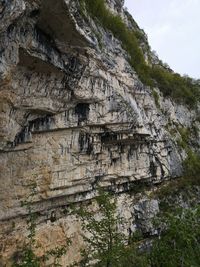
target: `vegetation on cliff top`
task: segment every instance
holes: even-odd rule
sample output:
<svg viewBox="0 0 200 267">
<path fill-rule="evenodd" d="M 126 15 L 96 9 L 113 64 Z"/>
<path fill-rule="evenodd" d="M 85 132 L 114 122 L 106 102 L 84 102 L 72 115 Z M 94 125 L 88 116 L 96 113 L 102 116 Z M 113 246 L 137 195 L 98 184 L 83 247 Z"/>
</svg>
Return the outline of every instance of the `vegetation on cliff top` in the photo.
<svg viewBox="0 0 200 267">
<path fill-rule="evenodd" d="M 140 48 L 141 38 L 141 33 L 137 30 L 130 30 L 127 26 L 123 21 L 120 16 L 112 14 L 108 9 L 105 4 L 105 0 L 81 0 L 82 6 L 83 8 L 83 3 L 92 18 L 97 20 L 103 27 L 111 31 L 116 38 L 122 42 L 122 47 L 128 52 L 129 56 L 129 63 L 134 69 L 137 73 L 141 81 L 145 84 L 152 87 L 158 87 L 162 91 L 164 96 L 172 97 L 175 101 L 186 104 L 192 108 L 195 108 L 197 103 L 200 98 L 200 86 L 199 82 L 193 79 L 186 76 L 183 77 L 177 73 L 175 73 L 166 68 L 161 65 L 151 65 L 146 62 L 144 56 L 142 49 Z"/>
</svg>

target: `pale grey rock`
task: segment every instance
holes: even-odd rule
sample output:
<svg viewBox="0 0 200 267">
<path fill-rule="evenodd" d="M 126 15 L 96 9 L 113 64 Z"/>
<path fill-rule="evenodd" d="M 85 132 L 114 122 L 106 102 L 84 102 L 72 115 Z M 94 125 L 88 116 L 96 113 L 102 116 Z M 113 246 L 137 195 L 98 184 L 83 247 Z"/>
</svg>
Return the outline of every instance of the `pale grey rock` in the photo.
<svg viewBox="0 0 200 267">
<path fill-rule="evenodd" d="M 153 233 L 149 219 L 159 211 L 156 200 L 142 200 L 136 205 L 135 195 L 128 196 L 126 192 L 136 188 L 138 183 L 152 185 L 159 184 L 171 177 L 175 178 L 182 174 L 182 161 L 187 155 L 177 147 L 176 138 L 170 134 L 168 126 L 191 127 L 199 114 L 183 106 L 163 97 L 158 88 L 154 88 L 159 95 L 160 108 L 156 106 L 151 90 L 142 84 L 128 62 L 128 55 L 122 48 L 120 41 L 115 39 L 111 33 L 106 31 L 89 18 L 85 21 L 78 9 L 78 1 L 31 0 L 1 1 L 0 11 L 0 86 L 0 221 L 3 229 L 0 233 L 2 241 L 6 230 L 13 220 L 18 222 L 19 231 L 15 231 L 6 241 L 3 257 L 7 259 L 14 249 L 11 244 L 18 243 L 13 241 L 22 230 L 25 222 L 22 218 L 27 212 L 21 205 L 21 201 L 26 200 L 30 194 L 30 186 L 35 182 L 37 194 L 33 198 L 32 210 L 40 214 L 38 229 L 47 236 L 48 229 L 54 229 L 49 225 L 45 228 L 45 224 L 51 216 L 51 212 L 56 211 L 58 219 L 54 226 L 56 233 L 61 233 L 60 226 L 66 233 L 78 231 L 80 224 L 71 225 L 74 219 L 63 214 L 62 209 L 68 209 L 68 204 L 88 201 L 94 198 L 98 185 L 119 194 L 118 203 L 119 212 L 128 220 L 127 225 L 123 227 L 123 231 L 134 230 L 135 219 L 145 233 Z M 123 1 L 112 0 L 107 3 L 113 12 L 120 14 L 130 28 L 140 29 L 123 9 Z"/>
<path fill-rule="evenodd" d="M 157 234 L 157 228 L 156 230 L 154 224 L 153 220 L 159 212 L 159 204 L 157 200 L 153 199 L 141 199 L 134 207 L 134 214 L 135 218 L 136 228 L 137 229 L 141 231 L 143 235 L 147 237 L 150 236 Z"/>
<path fill-rule="evenodd" d="M 86 41 L 92 36 L 93 29 L 88 30 L 90 25 L 83 21 L 77 13 L 76 1 L 66 1 L 66 13 L 62 11 L 63 3 L 58 1 L 52 10 L 52 2 L 40 2 L 26 3 L 25 15 L 20 17 L 7 32 L 1 36 L 1 41 L 5 48 L 3 53 L 1 65 L 2 75 L 1 100 L 2 106 L 1 119 L 1 142 L 2 156 L 7 163 L 1 173 L 3 180 L 4 174 L 10 165 L 16 170 L 16 174 L 11 172 L 9 180 L 12 185 L 12 180 L 23 179 L 28 171 L 30 177 L 35 167 L 34 175 L 40 177 L 42 168 L 48 169 L 48 176 L 50 180 L 46 194 L 48 199 L 91 191 L 97 183 L 103 186 L 110 186 L 115 184 L 116 190 L 125 184 L 140 180 L 149 180 L 152 184 L 159 183 L 172 175 L 176 176 L 181 174 L 181 156 L 175 145 L 170 141 L 170 137 L 165 128 L 169 120 L 182 125 L 189 126 L 195 118 L 195 113 L 189 113 L 186 107 L 176 105 L 169 100 L 164 99 L 160 93 L 160 105 L 163 111 L 159 110 L 156 106 L 150 90 L 139 81 L 135 73 L 128 64 L 126 54 L 120 46 L 120 42 L 111 35 L 107 42 L 108 33 L 101 29 L 102 39 L 105 45 L 102 51 L 89 48 L 91 43 Z M 10 163 L 17 150 L 22 164 L 24 156 L 24 148 L 31 164 L 26 166 L 26 172 L 20 177 L 16 176 L 18 167 Z M 59 23 L 65 22 L 68 30 L 68 35 L 59 28 Z M 61 10 L 63 15 L 57 20 Z M 27 17 L 32 17 L 27 22 Z M 53 164 L 56 157 L 57 163 Z M 40 149 L 37 151 L 38 144 Z M 34 158 L 38 156 L 39 160 Z"/>
</svg>

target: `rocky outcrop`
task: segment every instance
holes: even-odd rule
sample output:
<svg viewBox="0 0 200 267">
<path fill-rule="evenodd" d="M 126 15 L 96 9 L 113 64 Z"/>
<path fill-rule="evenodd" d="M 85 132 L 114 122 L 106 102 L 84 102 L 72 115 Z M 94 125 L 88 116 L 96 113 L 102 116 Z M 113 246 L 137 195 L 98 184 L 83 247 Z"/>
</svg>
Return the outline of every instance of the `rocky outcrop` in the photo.
<svg viewBox="0 0 200 267">
<path fill-rule="evenodd" d="M 125 193 L 123 198 L 127 198 L 126 192 L 137 187 L 138 183 L 153 186 L 171 177 L 180 176 L 182 171 L 181 162 L 185 155 L 178 146 L 170 130 L 178 127 L 193 127 L 197 114 L 186 107 L 163 97 L 158 88 L 154 88 L 159 99 L 159 106 L 157 105 L 151 89 L 142 84 L 128 62 L 128 56 L 117 39 L 90 19 L 86 19 L 81 15 L 79 1 L 71 0 L 46 1 L 42 0 L 21 0 L 13 1 L 2 1 L 0 8 L 1 15 L 0 36 L 0 177 L 1 184 L 0 193 L 1 246 L 4 262 L 11 255 L 18 242 L 22 238 L 20 234 L 24 224 L 23 217 L 28 212 L 21 206 L 21 202 L 27 199 L 34 183 L 35 192 L 32 203 L 32 210 L 40 215 L 38 223 L 39 238 L 43 246 L 49 246 L 50 232 L 54 233 L 57 240 L 62 240 L 64 233 L 77 235 L 79 227 L 71 223 L 72 219 L 63 212 L 69 204 L 92 199 L 98 186 L 104 187 L 117 193 Z M 113 12 L 118 12 L 130 26 L 134 26 L 123 9 L 123 1 L 106 1 Z M 146 209 L 157 211 L 157 204 L 151 201 L 148 205 L 143 202 L 127 215 L 131 218 L 140 216 L 134 215 L 141 205 Z M 56 210 L 56 221 L 51 223 L 51 213 Z M 118 205 L 122 208 L 129 201 L 121 200 Z M 130 200 L 129 208 L 133 210 L 134 195 Z M 11 229 L 13 219 L 17 226 Z M 6 232 L 8 238 L 2 241 Z M 77 239 L 73 247 L 78 247 Z"/>
</svg>

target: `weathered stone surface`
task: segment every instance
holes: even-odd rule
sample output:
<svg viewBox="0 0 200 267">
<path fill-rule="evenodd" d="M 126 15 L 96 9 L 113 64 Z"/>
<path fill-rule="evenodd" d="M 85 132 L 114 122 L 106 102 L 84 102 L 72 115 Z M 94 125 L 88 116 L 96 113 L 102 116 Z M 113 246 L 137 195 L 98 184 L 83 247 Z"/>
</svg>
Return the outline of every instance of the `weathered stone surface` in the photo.
<svg viewBox="0 0 200 267">
<path fill-rule="evenodd" d="M 134 210 L 136 222 L 137 229 L 138 228 L 144 235 L 149 236 L 154 235 L 157 233 L 155 229 L 154 228 L 152 218 L 153 220 L 158 213 L 159 211 L 159 205 L 158 201 L 154 199 L 150 199 L 146 198 L 147 199 L 142 199 L 134 206 Z"/>
<path fill-rule="evenodd" d="M 151 90 L 143 85 L 128 63 L 128 57 L 118 40 L 92 21 L 86 22 L 78 10 L 78 1 L 39 1 L 3 1 L 0 7 L 1 18 L 0 29 L 0 178 L 0 205 L 2 266 L 7 266 L 8 259 L 23 238 L 21 231 L 26 227 L 23 217 L 27 212 L 21 205 L 21 201 L 28 199 L 33 183 L 36 189 L 31 210 L 40 214 L 37 229 L 38 239 L 42 246 L 41 253 L 51 246 L 51 239 L 56 239 L 58 244 L 63 242 L 65 236 L 75 235 L 73 248 L 77 252 L 81 243 L 79 233 L 80 225 L 73 217 L 65 215 L 64 211 L 70 203 L 75 203 L 92 199 L 95 195 L 97 186 L 101 186 L 122 194 L 119 198 L 119 210 L 129 221 L 125 231 L 134 230 L 134 225 L 139 224 L 144 232 L 152 232 L 147 218 L 158 211 L 157 202 L 142 200 L 137 203 L 137 199 L 124 193 L 137 187 L 139 182 L 153 186 L 171 177 L 181 176 L 182 169 L 181 162 L 184 157 L 170 133 L 169 127 L 192 127 L 196 114 L 184 106 L 175 104 L 172 100 L 163 98 L 158 88 L 160 109 L 156 105 Z M 122 16 L 129 26 L 133 27 L 122 7 L 124 1 L 107 1 L 109 7 Z M 50 217 L 55 210 L 57 218 L 56 222 L 51 222 Z M 101 49 L 95 32 L 100 32 L 102 47 Z M 12 227 L 14 221 L 16 226 Z"/>
</svg>

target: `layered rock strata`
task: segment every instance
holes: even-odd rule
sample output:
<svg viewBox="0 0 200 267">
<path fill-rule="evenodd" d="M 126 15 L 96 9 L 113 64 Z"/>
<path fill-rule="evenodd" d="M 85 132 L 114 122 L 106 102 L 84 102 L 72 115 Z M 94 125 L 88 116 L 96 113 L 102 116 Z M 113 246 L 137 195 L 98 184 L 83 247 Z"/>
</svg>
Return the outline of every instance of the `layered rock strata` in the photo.
<svg viewBox="0 0 200 267">
<path fill-rule="evenodd" d="M 22 238 L 21 232 L 25 224 L 24 217 L 28 212 L 20 203 L 27 200 L 34 185 L 35 193 L 32 202 L 32 210 L 40 215 L 38 222 L 38 237 L 44 249 L 51 246 L 51 238 L 62 243 L 64 236 L 74 234 L 74 249 L 79 247 L 79 237 L 76 237 L 80 225 L 70 222 L 74 219 L 63 212 L 69 204 L 89 200 L 94 197 L 98 186 L 123 194 L 119 198 L 119 208 L 129 220 L 129 228 L 134 226 L 135 217 L 133 206 L 136 201 L 134 195 L 130 196 L 125 193 L 132 189 L 137 188 L 138 184 L 156 185 L 169 178 L 180 176 L 182 172 L 182 161 L 185 155 L 180 149 L 169 130 L 178 127 L 192 127 L 197 116 L 196 112 L 163 97 L 158 88 L 154 89 L 159 97 L 159 107 L 155 101 L 151 89 L 142 84 L 128 62 L 128 56 L 117 39 L 90 19 L 85 20 L 80 11 L 79 2 L 74 0 L 43 1 L 39 0 L 2 1 L 0 8 L 0 150 L 0 206 L 2 265 L 4 266 Z M 136 27 L 123 9 L 123 1 L 112 0 L 107 2 L 112 11 L 119 14 L 130 27 Z M 51 214 L 56 211 L 57 220 L 51 223 Z M 97 32 L 101 34 L 101 45 L 98 39 Z M 13 220 L 17 226 L 12 230 Z M 157 204 L 150 202 L 154 206 L 157 211 Z"/>
</svg>

